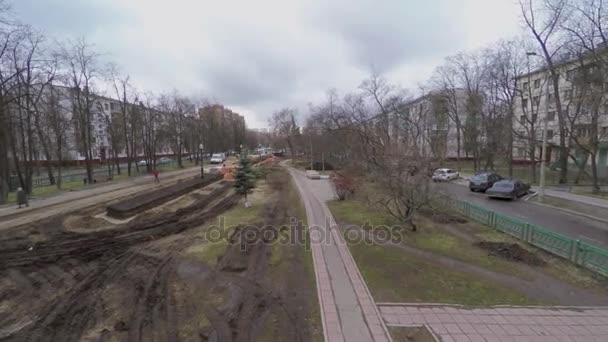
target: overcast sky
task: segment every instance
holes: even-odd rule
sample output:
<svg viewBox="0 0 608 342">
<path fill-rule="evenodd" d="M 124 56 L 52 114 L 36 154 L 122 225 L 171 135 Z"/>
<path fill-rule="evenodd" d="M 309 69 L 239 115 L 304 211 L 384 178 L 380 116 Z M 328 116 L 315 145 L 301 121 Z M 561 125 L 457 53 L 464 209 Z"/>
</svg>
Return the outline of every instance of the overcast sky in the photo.
<svg viewBox="0 0 608 342">
<path fill-rule="evenodd" d="M 202 95 L 220 102 L 244 114 L 249 127 L 266 127 L 268 118 L 273 111 L 285 106 L 296 107 L 306 115 L 307 103 L 321 101 L 327 88 L 335 88 L 342 93 L 355 89 L 373 68 L 395 82 L 412 88 L 427 80 L 433 70 L 446 56 L 462 50 L 469 50 L 516 34 L 520 27 L 516 0 L 216 0 L 13 0 L 13 9 L 21 20 L 45 31 L 53 38 L 86 36 L 107 59 L 115 62 L 134 79 L 139 88 L 157 92 L 174 88 L 187 95 Z"/>
</svg>

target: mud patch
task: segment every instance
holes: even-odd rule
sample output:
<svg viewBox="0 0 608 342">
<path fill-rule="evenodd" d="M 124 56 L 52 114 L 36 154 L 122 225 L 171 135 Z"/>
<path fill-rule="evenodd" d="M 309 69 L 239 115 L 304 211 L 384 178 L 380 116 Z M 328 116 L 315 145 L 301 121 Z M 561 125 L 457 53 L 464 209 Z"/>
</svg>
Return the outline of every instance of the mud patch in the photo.
<svg viewBox="0 0 608 342">
<path fill-rule="evenodd" d="M 537 255 L 522 248 L 519 244 L 514 243 L 498 242 L 482 241 L 473 244 L 483 249 L 488 250 L 490 256 L 497 256 L 509 260 L 523 263 L 534 266 L 543 266 L 547 263 Z"/>
<path fill-rule="evenodd" d="M 449 224 L 454 223 L 463 224 L 468 222 L 466 219 L 460 216 L 444 213 L 435 213 L 431 215 L 431 218 L 434 222 L 444 224 Z"/>
<path fill-rule="evenodd" d="M 426 327 L 389 327 L 389 331 L 392 337 L 394 342 L 435 342 L 436 340 Z"/>
<path fill-rule="evenodd" d="M 84 215 L 69 215 L 63 220 L 63 224 L 64 228 L 68 231 L 77 232 L 82 232 L 84 233 L 92 231 L 97 231 L 112 228 L 114 228 L 114 224 L 107 221 L 100 217 Z"/>
</svg>

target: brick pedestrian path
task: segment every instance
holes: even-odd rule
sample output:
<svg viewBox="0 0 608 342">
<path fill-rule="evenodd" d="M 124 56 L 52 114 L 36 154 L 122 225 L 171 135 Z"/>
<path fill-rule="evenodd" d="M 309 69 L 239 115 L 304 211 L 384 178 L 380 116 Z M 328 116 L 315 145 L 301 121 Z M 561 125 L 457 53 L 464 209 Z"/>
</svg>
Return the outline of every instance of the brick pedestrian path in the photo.
<svg viewBox="0 0 608 342">
<path fill-rule="evenodd" d="M 339 341 L 391 341 L 387 328 L 374 301 L 358 270 L 350 252 L 325 202 L 333 197 L 333 192 L 327 180 L 309 180 L 302 172 L 289 168 L 306 208 L 311 238 L 311 242 L 320 308 L 325 340 L 330 342 Z"/>
<path fill-rule="evenodd" d="M 476 342 L 477 341 L 497 342 L 508 341 L 516 342 L 539 341 L 553 342 L 564 341 L 571 342 L 575 341 L 604 342 L 608 341 L 608 307 L 506 307 L 502 306 L 479 308 L 470 308 L 454 305 L 436 305 L 396 304 L 386 303 L 377 305 L 387 325 L 409 327 L 425 325 L 445 342 L 458 341 Z"/>
</svg>

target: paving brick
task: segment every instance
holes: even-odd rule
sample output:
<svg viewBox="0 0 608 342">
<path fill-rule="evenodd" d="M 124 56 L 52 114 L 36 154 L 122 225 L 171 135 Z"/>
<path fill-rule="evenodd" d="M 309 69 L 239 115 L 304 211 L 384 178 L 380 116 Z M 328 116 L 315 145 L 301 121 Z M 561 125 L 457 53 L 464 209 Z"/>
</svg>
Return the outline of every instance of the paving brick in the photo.
<svg viewBox="0 0 608 342">
<path fill-rule="evenodd" d="M 458 325 L 463 332 L 467 334 L 473 334 L 478 333 L 478 330 L 472 325 L 468 323 L 458 323 Z"/>
<path fill-rule="evenodd" d="M 458 325 L 459 324 L 448 323 L 450 324 L 444 324 L 444 326 L 450 334 L 459 334 L 463 333 L 463 332 Z"/>
<path fill-rule="evenodd" d="M 467 334 L 467 335 L 471 341 L 472 342 L 485 342 L 485 340 L 481 335 L 473 334 Z"/>
<path fill-rule="evenodd" d="M 491 334 L 493 333 L 493 329 L 492 331 L 488 326 L 489 325 L 481 324 L 475 324 L 477 325 L 473 325 L 473 326 L 477 333 L 482 335 Z"/>
<path fill-rule="evenodd" d="M 431 329 L 437 334 L 441 335 L 442 334 L 447 334 L 448 332 L 444 325 L 440 323 L 435 323 L 437 324 L 430 324 Z"/>
<path fill-rule="evenodd" d="M 463 334 L 455 334 L 450 336 L 455 340 L 453 341 L 460 342 L 471 342 L 471 341 L 467 335 Z"/>
</svg>

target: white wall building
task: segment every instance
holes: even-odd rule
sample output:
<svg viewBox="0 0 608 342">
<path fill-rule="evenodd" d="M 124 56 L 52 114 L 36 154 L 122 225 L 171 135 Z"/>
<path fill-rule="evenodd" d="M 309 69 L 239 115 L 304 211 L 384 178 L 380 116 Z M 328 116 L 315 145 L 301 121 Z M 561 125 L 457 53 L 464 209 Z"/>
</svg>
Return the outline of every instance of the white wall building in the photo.
<svg viewBox="0 0 608 342">
<path fill-rule="evenodd" d="M 397 142 L 402 152 L 408 154 L 408 150 L 412 148 L 418 149 L 420 153 L 442 159 L 457 158 L 459 154 L 458 141 L 458 129 L 460 125 L 460 157 L 465 158 L 464 143 L 462 131 L 467 115 L 465 109 L 466 95 L 464 90 L 455 89 L 451 98 L 443 96 L 439 93 L 432 93 L 417 98 L 407 103 L 398 113 L 394 113 L 389 126 L 389 136 Z M 455 121 L 458 117 L 459 124 Z"/>
<path fill-rule="evenodd" d="M 606 72 L 602 75 L 591 58 L 575 59 L 558 65 L 560 98 L 563 111 L 566 130 L 566 144 L 572 157 L 568 157 L 569 163 L 574 163 L 574 157 L 578 163 L 583 163 L 586 158 L 581 145 L 586 146 L 590 141 L 593 131 L 591 127 L 591 119 L 594 115 L 597 119 L 597 138 L 599 142 L 599 148 L 596 158 L 600 177 L 608 177 L 608 100 L 606 92 L 608 88 Z M 547 125 L 547 163 L 553 163 L 559 160 L 560 127 L 555 93 L 549 70 L 544 68 L 521 76 L 517 80 L 517 87 L 520 95 L 516 98 L 514 112 L 514 159 L 539 162 L 542 158 L 542 146 L 543 132 L 546 119 Z M 595 79 L 600 81 L 596 84 L 590 81 Z M 587 158 L 587 164 L 591 165 L 591 160 Z"/>
</svg>

